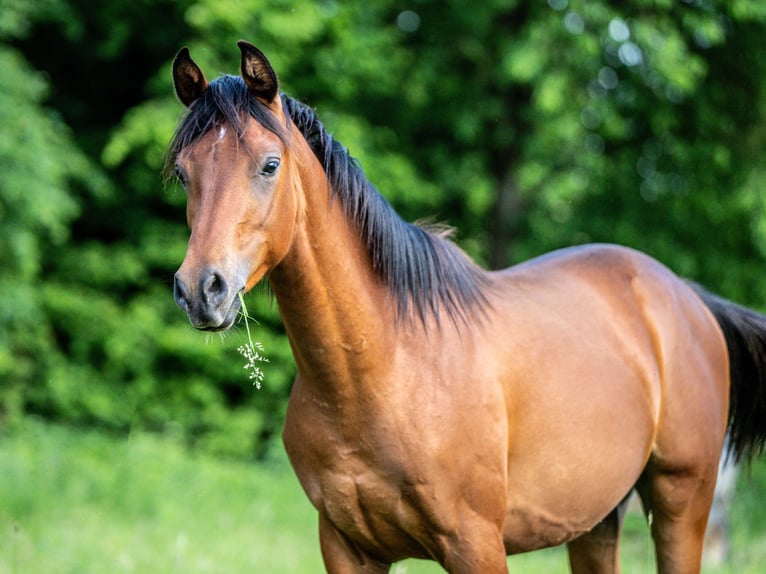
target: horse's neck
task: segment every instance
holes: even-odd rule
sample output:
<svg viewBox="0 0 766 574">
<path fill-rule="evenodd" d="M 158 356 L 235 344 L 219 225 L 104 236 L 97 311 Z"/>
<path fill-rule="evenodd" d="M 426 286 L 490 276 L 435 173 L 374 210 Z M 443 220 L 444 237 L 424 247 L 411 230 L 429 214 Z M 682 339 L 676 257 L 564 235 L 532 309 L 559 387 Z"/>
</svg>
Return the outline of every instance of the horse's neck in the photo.
<svg viewBox="0 0 766 574">
<path fill-rule="evenodd" d="M 271 273 L 270 280 L 299 370 L 304 378 L 333 393 L 357 388 L 362 373 L 369 374 L 381 366 L 395 341 L 393 307 L 385 286 L 372 268 L 371 259 L 355 225 L 348 222 L 339 199 L 330 200 L 326 178 L 317 163 L 314 167 L 320 171 L 311 178 L 307 168 L 300 169 L 305 203 L 291 248 L 285 258 Z"/>
</svg>

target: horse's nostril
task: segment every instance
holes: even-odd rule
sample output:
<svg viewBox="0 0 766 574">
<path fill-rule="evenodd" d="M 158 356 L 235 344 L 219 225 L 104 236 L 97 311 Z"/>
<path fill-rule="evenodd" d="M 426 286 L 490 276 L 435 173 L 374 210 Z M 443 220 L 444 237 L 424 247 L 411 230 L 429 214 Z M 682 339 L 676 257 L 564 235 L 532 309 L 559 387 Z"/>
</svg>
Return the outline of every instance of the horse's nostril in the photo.
<svg viewBox="0 0 766 574">
<path fill-rule="evenodd" d="M 178 306 L 185 312 L 189 313 L 188 291 L 186 286 L 181 278 L 176 274 L 174 278 L 174 298 Z"/>
<path fill-rule="evenodd" d="M 219 272 L 212 271 L 203 276 L 200 281 L 200 289 L 203 299 L 209 303 L 216 305 L 225 299 L 227 291 L 227 283 L 225 279 Z"/>
</svg>

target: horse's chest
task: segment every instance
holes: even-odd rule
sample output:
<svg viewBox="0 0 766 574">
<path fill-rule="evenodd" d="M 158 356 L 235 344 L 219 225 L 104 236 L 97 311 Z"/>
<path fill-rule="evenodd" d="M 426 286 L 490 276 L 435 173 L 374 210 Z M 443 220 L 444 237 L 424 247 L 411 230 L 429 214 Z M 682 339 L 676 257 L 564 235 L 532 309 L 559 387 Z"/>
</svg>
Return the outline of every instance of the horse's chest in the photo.
<svg viewBox="0 0 766 574">
<path fill-rule="evenodd" d="M 337 464 L 321 469 L 315 469 L 314 473 L 302 478 L 313 504 L 333 525 L 361 547 L 376 555 L 397 556 L 418 556 L 422 551 L 409 533 L 422 529 L 421 512 L 417 509 L 414 497 L 407 494 L 412 488 L 402 479 L 399 469 L 378 466 L 353 455 L 344 455 Z"/>
<path fill-rule="evenodd" d="M 377 434 L 368 426 L 366 430 L 355 435 L 343 432 L 339 427 L 315 423 L 307 433 L 306 425 L 291 424 L 289 416 L 285 428 L 285 442 L 293 467 L 311 502 L 335 527 L 358 544 L 376 553 L 388 555 L 418 555 L 422 551 L 407 533 L 415 531 L 422 526 L 411 479 L 407 478 L 407 458 L 399 449 L 383 440 L 376 439 Z"/>
<path fill-rule="evenodd" d="M 367 540 L 379 540 L 389 538 L 398 528 L 396 517 L 391 513 L 397 503 L 398 494 L 388 481 L 381 480 L 373 470 L 353 464 L 334 473 L 331 468 L 317 476 L 320 493 L 319 508 L 337 528 L 352 536 L 356 535 Z"/>
</svg>

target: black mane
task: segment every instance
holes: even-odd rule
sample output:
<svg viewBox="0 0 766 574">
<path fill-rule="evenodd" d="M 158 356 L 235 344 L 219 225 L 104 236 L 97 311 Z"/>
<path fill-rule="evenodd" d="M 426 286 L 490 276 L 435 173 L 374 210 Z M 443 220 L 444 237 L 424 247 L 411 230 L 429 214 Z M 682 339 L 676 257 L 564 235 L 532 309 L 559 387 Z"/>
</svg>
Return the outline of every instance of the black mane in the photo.
<svg viewBox="0 0 766 574">
<path fill-rule="evenodd" d="M 388 202 L 366 178 L 357 160 L 324 128 L 313 109 L 283 94 L 281 98 L 284 111 L 307 141 L 325 170 L 334 196 L 340 200 L 348 219 L 356 224 L 371 254 L 374 268 L 386 282 L 395 300 L 398 318 L 417 317 L 424 323 L 430 314 L 439 319 L 442 309 L 455 324 L 467 321 L 476 312 L 482 313 L 488 304 L 485 294 L 488 284 L 486 274 L 449 240 L 449 231 L 442 227 L 428 227 L 407 223 L 398 215 Z M 169 146 L 165 166 L 165 176 L 172 175 L 178 153 L 187 146 L 193 145 L 210 129 L 224 123 L 231 125 L 240 135 L 244 133 L 249 119 L 253 118 L 288 144 L 290 138 L 287 126 L 281 125 L 265 106 L 249 95 L 242 78 L 234 76 L 223 76 L 211 82 L 203 96 L 189 108 Z"/>
</svg>

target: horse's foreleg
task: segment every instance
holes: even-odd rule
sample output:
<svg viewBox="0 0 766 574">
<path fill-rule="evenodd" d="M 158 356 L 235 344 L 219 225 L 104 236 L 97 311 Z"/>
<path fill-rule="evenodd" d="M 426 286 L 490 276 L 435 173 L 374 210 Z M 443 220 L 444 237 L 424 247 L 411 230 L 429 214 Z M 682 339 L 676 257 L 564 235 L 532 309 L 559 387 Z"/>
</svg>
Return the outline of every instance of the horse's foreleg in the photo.
<svg viewBox="0 0 766 574">
<path fill-rule="evenodd" d="M 349 541 L 344 534 L 337 530 L 325 517 L 320 514 L 319 529 L 321 551 L 326 570 L 330 574 L 387 574 L 390 569 L 390 564 L 381 563 L 363 552 Z"/>
<path fill-rule="evenodd" d="M 570 566 L 573 574 L 616 574 L 620 572 L 619 557 L 619 539 L 628 502 L 627 498 L 601 522 L 588 532 L 567 544 Z"/>
</svg>

